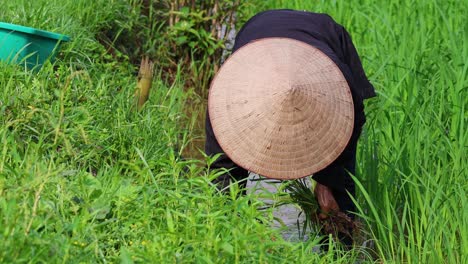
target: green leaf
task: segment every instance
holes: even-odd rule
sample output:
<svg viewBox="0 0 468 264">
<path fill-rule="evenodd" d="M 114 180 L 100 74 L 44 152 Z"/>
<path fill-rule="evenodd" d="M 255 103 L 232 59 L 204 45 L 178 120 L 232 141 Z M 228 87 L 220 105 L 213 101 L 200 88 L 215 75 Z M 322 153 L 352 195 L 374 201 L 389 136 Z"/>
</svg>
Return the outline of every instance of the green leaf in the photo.
<svg viewBox="0 0 468 264">
<path fill-rule="evenodd" d="M 120 251 L 120 258 L 121 264 L 132 264 L 134 263 L 131 257 L 131 255 L 129 251 L 124 247 L 122 247 Z"/>
<path fill-rule="evenodd" d="M 177 45 L 181 45 L 185 43 L 186 43 L 188 38 L 185 36 L 180 36 L 176 38 L 175 41 Z"/>
<path fill-rule="evenodd" d="M 221 247 L 223 250 L 225 252 L 229 254 L 234 255 L 234 248 L 230 243 L 226 242 L 224 242 L 221 246 Z"/>
<path fill-rule="evenodd" d="M 174 223 L 173 219 L 172 214 L 169 208 L 167 208 L 166 211 L 166 220 L 169 232 L 173 233 L 175 232 Z"/>
<path fill-rule="evenodd" d="M 182 14 L 182 15 L 187 16 L 188 16 L 188 15 L 190 12 L 190 8 L 186 6 L 185 6 L 181 8 L 180 11 Z"/>
</svg>

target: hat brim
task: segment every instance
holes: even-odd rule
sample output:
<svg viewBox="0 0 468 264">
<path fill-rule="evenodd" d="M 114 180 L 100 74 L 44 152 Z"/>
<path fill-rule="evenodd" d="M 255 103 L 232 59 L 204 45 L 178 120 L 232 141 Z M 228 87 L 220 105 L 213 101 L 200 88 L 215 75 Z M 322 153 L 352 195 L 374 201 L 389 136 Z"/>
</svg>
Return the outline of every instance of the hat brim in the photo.
<svg viewBox="0 0 468 264">
<path fill-rule="evenodd" d="M 354 120 L 354 110 L 352 96 L 347 81 L 338 67 L 331 59 L 318 49 L 301 41 L 285 38 L 265 38 L 247 44 L 235 52 L 226 60 L 212 81 L 209 93 L 208 108 L 211 123 L 216 139 L 227 156 L 236 164 L 250 171 L 266 177 L 278 179 L 296 179 L 311 175 L 328 166 L 342 153 L 352 135 Z"/>
</svg>

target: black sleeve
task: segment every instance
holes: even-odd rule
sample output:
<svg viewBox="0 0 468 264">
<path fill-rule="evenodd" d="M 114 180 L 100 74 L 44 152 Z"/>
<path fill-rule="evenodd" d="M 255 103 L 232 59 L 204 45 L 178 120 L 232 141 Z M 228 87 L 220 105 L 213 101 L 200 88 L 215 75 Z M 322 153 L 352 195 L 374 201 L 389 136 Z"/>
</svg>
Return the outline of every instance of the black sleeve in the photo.
<svg viewBox="0 0 468 264">
<path fill-rule="evenodd" d="M 336 28 L 339 39 L 344 62 L 346 64 L 347 64 L 351 71 L 356 85 L 357 90 L 361 91 L 361 98 L 366 99 L 376 96 L 375 90 L 373 86 L 369 81 L 365 73 L 360 59 L 356 49 L 348 32 L 342 26 L 338 25 Z"/>
</svg>

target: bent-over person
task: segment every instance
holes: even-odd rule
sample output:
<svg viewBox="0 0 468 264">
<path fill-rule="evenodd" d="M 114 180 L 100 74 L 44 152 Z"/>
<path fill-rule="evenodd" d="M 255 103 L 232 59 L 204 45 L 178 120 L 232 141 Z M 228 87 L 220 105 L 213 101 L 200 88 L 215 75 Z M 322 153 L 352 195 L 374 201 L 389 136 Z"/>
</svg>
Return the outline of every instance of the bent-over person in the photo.
<svg viewBox="0 0 468 264">
<path fill-rule="evenodd" d="M 355 207 L 348 193 L 355 195 L 355 185 L 350 175 L 355 173 L 357 144 L 365 118 L 363 100 L 376 96 L 374 88 L 367 78 L 356 50 L 347 31 L 328 15 L 295 10 L 272 10 L 257 14 L 248 21 L 237 34 L 232 54 L 224 63 L 215 77 L 210 88 L 206 121 L 206 139 L 205 152 L 209 155 L 222 154 L 210 167 L 230 169 L 228 173 L 217 178 L 215 182 L 221 190 L 233 182 L 238 182 L 243 189 L 250 171 L 266 177 L 285 180 L 296 179 L 312 175 L 317 184 L 314 191 L 321 209 L 320 218 L 326 218 L 328 214 L 337 211 L 345 212 L 352 218 Z M 352 245 L 352 236 L 341 236 L 341 241 L 347 245 Z"/>
</svg>

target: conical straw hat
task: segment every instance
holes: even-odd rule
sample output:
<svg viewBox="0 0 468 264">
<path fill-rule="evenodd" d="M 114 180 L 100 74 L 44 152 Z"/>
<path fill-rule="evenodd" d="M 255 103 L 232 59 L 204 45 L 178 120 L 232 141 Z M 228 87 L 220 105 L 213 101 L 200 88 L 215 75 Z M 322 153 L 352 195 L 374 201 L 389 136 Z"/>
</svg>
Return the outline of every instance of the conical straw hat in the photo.
<svg viewBox="0 0 468 264">
<path fill-rule="evenodd" d="M 278 179 L 295 179 L 308 176 L 326 167 L 338 157 L 346 146 L 352 134 L 354 119 L 354 111 L 352 97 L 348 84 L 342 73 L 334 62 L 317 48 L 296 40 L 285 38 L 266 38 L 247 44 L 235 52 L 222 66 L 211 84 L 208 102 L 208 111 L 215 136 L 224 152 L 239 166 L 263 176 Z"/>
</svg>

